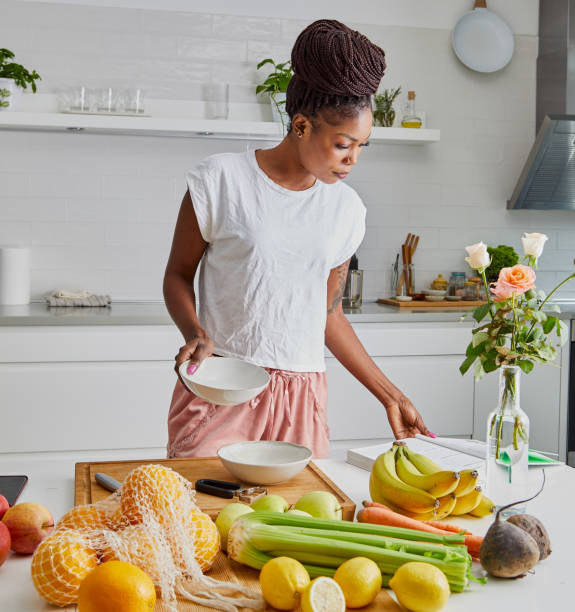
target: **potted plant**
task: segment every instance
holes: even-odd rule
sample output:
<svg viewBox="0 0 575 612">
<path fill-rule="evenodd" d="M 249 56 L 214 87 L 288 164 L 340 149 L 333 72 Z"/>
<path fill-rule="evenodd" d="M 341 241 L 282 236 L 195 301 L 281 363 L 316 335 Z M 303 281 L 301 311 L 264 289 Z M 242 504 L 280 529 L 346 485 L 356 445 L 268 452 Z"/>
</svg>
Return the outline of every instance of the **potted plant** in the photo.
<svg viewBox="0 0 575 612">
<path fill-rule="evenodd" d="M 277 64 L 270 58 L 266 58 L 257 65 L 258 70 L 266 64 L 271 64 L 274 69 L 261 84 L 257 85 L 256 90 L 256 94 L 260 94 L 269 93 L 272 105 L 272 113 L 275 120 L 281 122 L 285 132 L 285 124 L 287 120 L 287 114 L 285 110 L 286 91 L 293 74 L 290 61 Z"/>
<path fill-rule="evenodd" d="M 395 119 L 395 111 L 392 104 L 401 91 L 400 86 L 396 89 L 385 89 L 383 93 L 378 93 L 374 94 L 373 99 L 374 106 L 373 113 L 373 121 L 375 126 L 392 127 Z"/>
<path fill-rule="evenodd" d="M 25 90 L 29 83 L 32 90 L 35 94 L 37 90 L 35 81 L 41 78 L 35 70 L 29 71 L 21 65 L 11 61 L 15 57 L 13 52 L 7 49 L 0 48 L 0 110 L 13 110 L 14 106 L 13 100 L 16 87 L 20 87 Z"/>
</svg>

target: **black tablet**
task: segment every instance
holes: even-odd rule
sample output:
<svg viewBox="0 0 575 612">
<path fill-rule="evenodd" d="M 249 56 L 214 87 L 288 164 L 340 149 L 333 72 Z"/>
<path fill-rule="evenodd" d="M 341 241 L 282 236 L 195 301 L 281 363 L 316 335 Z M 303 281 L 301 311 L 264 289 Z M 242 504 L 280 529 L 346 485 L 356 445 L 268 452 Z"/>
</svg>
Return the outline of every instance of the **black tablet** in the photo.
<svg viewBox="0 0 575 612">
<path fill-rule="evenodd" d="M 0 475 L 0 492 L 7 500 L 10 506 L 14 505 L 25 485 L 28 479 L 28 477 L 24 475 Z"/>
</svg>

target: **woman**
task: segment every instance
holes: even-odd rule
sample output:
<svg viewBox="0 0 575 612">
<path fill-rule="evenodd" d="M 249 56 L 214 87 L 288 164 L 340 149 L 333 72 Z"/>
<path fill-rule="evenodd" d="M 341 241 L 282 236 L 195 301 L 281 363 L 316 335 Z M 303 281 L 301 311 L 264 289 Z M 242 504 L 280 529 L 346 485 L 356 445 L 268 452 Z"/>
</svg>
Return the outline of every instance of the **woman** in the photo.
<svg viewBox="0 0 575 612">
<path fill-rule="evenodd" d="M 371 95 L 376 91 L 385 69 L 384 51 L 357 32 L 336 21 L 322 20 L 312 23 L 299 36 L 292 50 L 293 77 L 287 92 L 286 110 L 290 118 L 290 131 L 277 147 L 238 154 L 220 154 L 209 157 L 187 174 L 188 189 L 181 206 L 164 281 L 166 307 L 186 340 L 176 357 L 176 369 L 189 358 L 191 374 L 209 354 L 240 358 L 266 368 L 272 377 L 269 386 L 253 400 L 238 406 L 213 406 L 190 393 L 178 379 L 169 412 L 169 457 L 216 455 L 218 447 L 234 441 L 265 439 L 293 441 L 311 447 L 315 457 L 326 456 L 330 447 L 326 415 L 327 393 L 323 345 L 327 346 L 334 356 L 383 403 L 396 439 L 429 432 L 409 399 L 385 377 L 364 349 L 344 315 L 341 303 L 350 258 L 360 245 L 365 231 L 365 207 L 354 190 L 342 182 L 356 163 L 363 146 L 367 146 L 372 126 Z M 196 314 L 193 281 L 200 261 L 199 310 Z"/>
</svg>

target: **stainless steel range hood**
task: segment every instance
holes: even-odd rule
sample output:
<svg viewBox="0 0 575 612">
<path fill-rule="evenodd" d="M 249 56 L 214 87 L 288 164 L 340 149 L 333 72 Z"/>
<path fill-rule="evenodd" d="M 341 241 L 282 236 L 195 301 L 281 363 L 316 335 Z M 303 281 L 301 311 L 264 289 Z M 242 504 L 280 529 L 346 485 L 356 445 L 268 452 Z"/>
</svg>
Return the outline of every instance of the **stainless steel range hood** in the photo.
<svg viewBox="0 0 575 612">
<path fill-rule="evenodd" d="M 575 0 L 539 0 L 539 52 L 537 60 L 537 95 L 536 106 L 537 136 L 514 191 L 507 205 L 507 209 L 552 209 L 575 210 Z"/>
<path fill-rule="evenodd" d="M 538 134 L 511 198 L 507 203 L 507 209 L 566 209 L 575 210 L 575 115 L 547 115 L 544 119 Z"/>
</svg>

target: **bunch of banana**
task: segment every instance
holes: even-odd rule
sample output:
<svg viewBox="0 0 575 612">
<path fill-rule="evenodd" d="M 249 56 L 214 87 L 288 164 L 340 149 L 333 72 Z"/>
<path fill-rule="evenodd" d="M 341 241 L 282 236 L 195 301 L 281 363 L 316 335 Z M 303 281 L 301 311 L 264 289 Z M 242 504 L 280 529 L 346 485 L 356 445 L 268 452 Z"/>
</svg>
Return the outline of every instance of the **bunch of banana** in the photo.
<svg viewBox="0 0 575 612">
<path fill-rule="evenodd" d="M 386 505 L 395 511 L 415 519 L 424 520 L 440 520 L 450 515 L 471 514 L 478 517 L 486 516 L 495 510 L 495 505 L 481 492 L 481 487 L 477 485 L 478 471 L 468 469 L 458 472 L 443 469 L 427 457 L 409 450 L 405 442 L 394 443 L 390 450 L 378 456 L 373 465 L 370 477 L 370 493 L 372 500 Z"/>
</svg>

